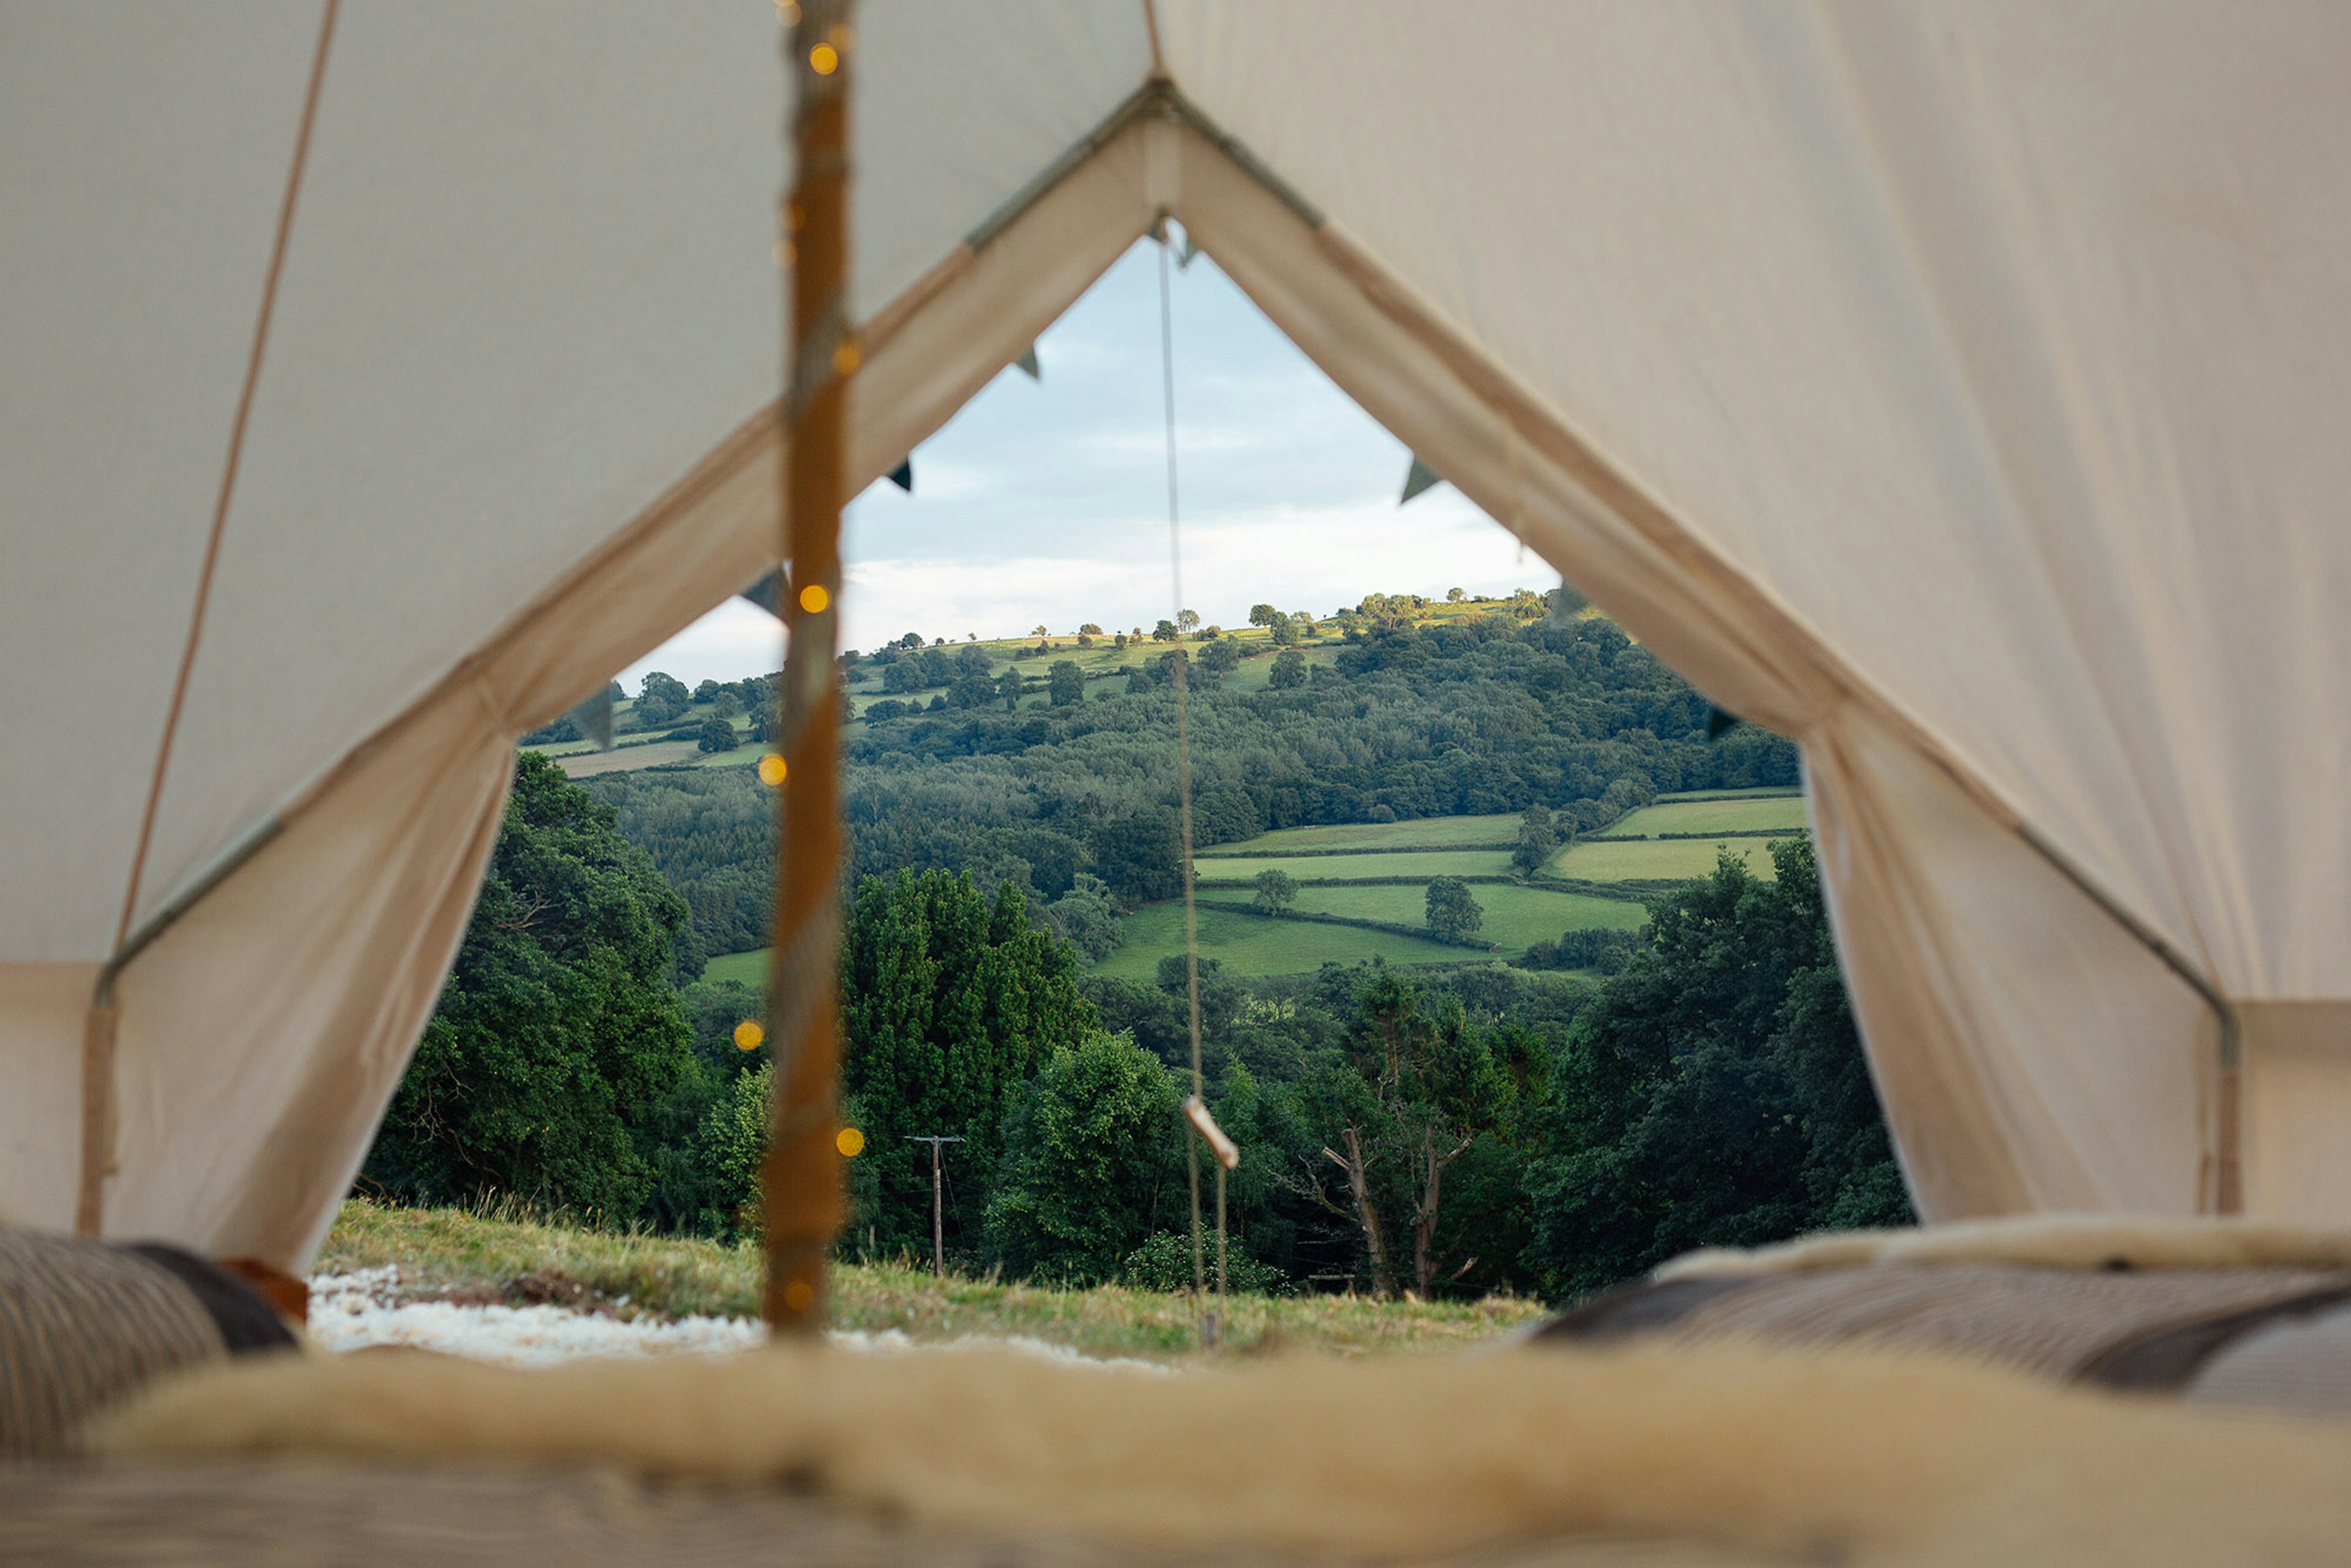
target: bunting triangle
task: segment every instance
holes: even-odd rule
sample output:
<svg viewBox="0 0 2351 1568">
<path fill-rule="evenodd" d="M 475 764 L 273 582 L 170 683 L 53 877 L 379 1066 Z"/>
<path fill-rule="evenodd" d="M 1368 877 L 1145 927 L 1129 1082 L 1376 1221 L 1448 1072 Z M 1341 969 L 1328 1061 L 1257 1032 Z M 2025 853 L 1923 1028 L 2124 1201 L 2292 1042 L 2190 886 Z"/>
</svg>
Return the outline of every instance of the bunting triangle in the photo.
<svg viewBox="0 0 2351 1568">
<path fill-rule="evenodd" d="M 595 744 L 600 751 L 611 751 L 614 745 L 614 706 L 611 683 L 608 681 L 599 691 L 575 708 L 570 716 L 583 737 Z"/>
<path fill-rule="evenodd" d="M 785 588 L 782 571 L 779 567 L 771 570 L 739 592 L 739 596 L 780 619 L 785 600 Z"/>
<path fill-rule="evenodd" d="M 1443 482 L 1441 476 L 1421 458 L 1414 454 L 1404 485 L 1398 506 L 1406 504 L 1437 485 Z"/>
<path fill-rule="evenodd" d="M 910 455 L 888 475 L 888 478 L 904 491 L 911 494 L 914 488 L 914 476 Z"/>
<path fill-rule="evenodd" d="M 1041 371 L 1036 347 L 1033 343 L 1014 361 L 1015 365 L 1033 381 L 1041 381 Z"/>
</svg>

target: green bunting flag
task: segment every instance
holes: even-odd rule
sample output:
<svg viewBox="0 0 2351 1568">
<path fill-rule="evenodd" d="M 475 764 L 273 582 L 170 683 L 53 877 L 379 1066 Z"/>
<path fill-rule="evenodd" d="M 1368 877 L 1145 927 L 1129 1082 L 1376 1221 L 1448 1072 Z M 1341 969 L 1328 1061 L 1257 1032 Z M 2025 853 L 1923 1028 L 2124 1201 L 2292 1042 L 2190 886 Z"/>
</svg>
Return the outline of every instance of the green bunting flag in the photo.
<svg viewBox="0 0 2351 1568">
<path fill-rule="evenodd" d="M 1443 481 L 1440 476 L 1416 455 L 1413 455 L 1399 501 L 1399 507 L 1407 503 Z"/>
<path fill-rule="evenodd" d="M 768 571 L 739 592 L 738 596 L 781 619 L 786 588 L 780 567 Z"/>
<path fill-rule="evenodd" d="M 600 751 L 611 751 L 614 745 L 614 721 L 613 684 L 608 681 L 597 693 L 577 706 L 569 716 L 584 738 L 593 741 Z"/>
<path fill-rule="evenodd" d="M 888 476 L 892 482 L 905 492 L 911 494 L 914 487 L 914 476 L 910 456 L 902 461 Z"/>
<path fill-rule="evenodd" d="M 1013 363 L 1033 381 L 1041 381 L 1041 371 L 1036 347 L 1033 342 Z"/>
</svg>

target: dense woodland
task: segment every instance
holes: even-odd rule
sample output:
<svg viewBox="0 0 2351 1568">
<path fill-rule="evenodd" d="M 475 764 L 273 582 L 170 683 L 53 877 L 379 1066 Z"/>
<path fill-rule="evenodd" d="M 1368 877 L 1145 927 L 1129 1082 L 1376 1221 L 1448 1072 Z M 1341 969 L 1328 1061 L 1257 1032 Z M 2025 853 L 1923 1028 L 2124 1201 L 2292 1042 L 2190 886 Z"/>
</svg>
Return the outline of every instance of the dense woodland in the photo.
<svg viewBox="0 0 2351 1568">
<path fill-rule="evenodd" d="M 1295 686 L 1230 689 L 1205 654 L 1190 662 L 1196 841 L 1203 849 L 1282 827 L 1553 809 L 1567 825 L 1593 828 L 1665 791 L 1796 783 L 1795 749 L 1782 737 L 1743 726 L 1709 741 L 1706 701 L 1606 619 L 1493 614 L 1416 627 L 1376 596 L 1349 623 L 1338 656 Z M 1057 925 L 1075 938 L 1093 915 L 1090 876 L 1122 907 L 1174 895 L 1180 883 L 1171 687 L 1165 661 L 1216 643 L 1175 648 L 1129 679 L 1059 706 L 1008 710 L 975 674 L 958 694 L 956 657 L 939 647 L 904 652 L 886 669 L 935 664 L 941 708 L 849 728 L 844 792 L 853 878 L 905 869 L 967 871 L 987 888 L 1011 881 L 1034 910 L 1081 894 Z M 679 948 L 680 976 L 697 975 L 702 958 L 765 944 L 774 800 L 745 769 L 608 774 L 585 782 L 687 899 L 693 918 Z"/>
<path fill-rule="evenodd" d="M 1758 879 L 1727 855 L 1712 875 L 1655 895 L 1645 935 L 1572 933 L 1519 960 L 1404 969 L 1367 963 L 1255 980 L 1203 967 L 1202 1050 L 1208 1103 L 1244 1152 L 1231 1186 L 1236 1287 L 1455 1293 L 1504 1288 L 1564 1298 L 1623 1280 L 1693 1244 L 1758 1242 L 1823 1226 L 1899 1222 L 1909 1213 L 1837 974 L 1809 847 L 1799 838 L 1771 844 L 1777 879 Z M 1037 710 L 968 705 L 853 727 L 849 750 L 853 856 L 842 968 L 846 1115 L 868 1138 L 851 1166 L 851 1254 L 921 1255 L 929 1244 L 929 1134 L 947 1135 L 946 1244 L 957 1265 L 1052 1281 L 1189 1283 L 1186 1152 L 1176 1117 L 1191 1053 L 1182 960 L 1164 962 L 1155 983 L 1088 975 L 1071 939 L 1176 883 L 1170 690 L 1146 668 L 1125 689 Z M 762 941 L 772 798 L 745 768 L 609 776 L 575 784 L 526 752 L 482 902 L 434 1019 L 362 1176 L 363 1187 L 421 1202 L 505 1194 L 598 1220 L 726 1236 L 755 1228 L 768 1053 L 735 1034 L 761 1001 L 748 987 L 696 979 L 702 956 Z M 1193 665 L 1202 842 L 1301 823 L 1548 809 L 1562 828 L 1604 822 L 1657 791 L 1791 782 L 1795 760 L 1786 742 L 1744 728 L 1708 741 L 1704 704 L 1605 621 L 1493 617 L 1439 628 L 1362 624 L 1334 663 L 1290 685 L 1236 691 Z"/>
</svg>

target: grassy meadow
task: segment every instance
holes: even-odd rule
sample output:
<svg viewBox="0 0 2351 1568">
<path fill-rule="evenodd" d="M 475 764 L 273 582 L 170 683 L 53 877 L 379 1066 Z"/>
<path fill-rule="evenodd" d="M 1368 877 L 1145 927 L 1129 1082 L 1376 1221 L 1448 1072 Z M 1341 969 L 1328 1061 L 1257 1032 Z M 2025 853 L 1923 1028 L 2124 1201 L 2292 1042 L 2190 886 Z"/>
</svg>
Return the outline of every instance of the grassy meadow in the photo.
<svg viewBox="0 0 2351 1568">
<path fill-rule="evenodd" d="M 1483 911 L 1483 923 L 1477 935 L 1510 952 L 1520 952 L 1534 943 L 1552 941 L 1565 930 L 1593 928 L 1637 929 L 1648 917 L 1642 903 L 1552 891 L 1535 886 L 1479 884 L 1470 891 Z M 1298 911 L 1417 925 L 1426 919 L 1426 884 L 1301 888 L 1295 906 Z M 1449 949 L 1458 961 L 1462 950 Z"/>
<path fill-rule="evenodd" d="M 1510 870 L 1510 856 L 1505 851 L 1447 850 L 1294 856 L 1229 855 L 1195 863 L 1196 883 L 1247 883 L 1266 869 L 1280 869 L 1297 881 L 1320 880 L 1338 881 L 1407 877 L 1424 880 L 1442 875 L 1463 876 L 1507 875 Z"/>
<path fill-rule="evenodd" d="M 1426 819 L 1408 821 L 1305 826 L 1270 831 L 1240 843 L 1221 845 L 1201 851 L 1196 858 L 1204 862 L 1238 856 L 1259 857 L 1299 854 L 1302 852 L 1355 851 L 1384 852 L 1409 849 L 1498 849 L 1506 854 L 1515 842 L 1520 820 L 1515 813 Z"/>
<path fill-rule="evenodd" d="M 1684 840 L 1579 842 L 1553 858 L 1544 870 L 1552 876 L 1597 883 L 1668 880 L 1693 880 L 1711 873 L 1724 851 L 1743 861 L 1749 872 L 1769 879 L 1775 872 L 1766 847 L 1769 839 L 1738 838 L 1722 840 Z"/>
<path fill-rule="evenodd" d="M 568 1228 L 511 1211 L 404 1208 L 347 1200 L 315 1267 L 320 1274 L 396 1265 L 403 1291 L 423 1299 L 521 1302 L 569 1297 L 574 1283 L 590 1309 L 625 1317 L 752 1316 L 758 1312 L 763 1263 L 753 1245 Z M 1173 1360 L 1198 1354 L 1198 1304 L 1189 1296 L 1110 1286 L 1072 1291 L 955 1276 L 937 1280 L 927 1269 L 889 1262 L 835 1265 L 831 1320 L 838 1329 L 875 1333 L 895 1330 L 917 1341 L 949 1342 L 972 1336 L 1025 1335 L 1090 1354 Z M 1487 1342 L 1543 1315 L 1537 1302 L 1506 1296 L 1456 1302 L 1380 1301 L 1350 1294 L 1290 1297 L 1235 1296 L 1228 1303 L 1225 1354 L 1288 1349 L 1341 1354 L 1461 1349 Z"/>
<path fill-rule="evenodd" d="M 1218 959 L 1234 974 L 1254 976 L 1312 972 L 1325 962 L 1353 963 L 1377 956 L 1391 964 L 1458 963 L 1477 957 L 1470 950 L 1398 934 L 1302 921 L 1282 921 L 1204 907 L 1198 910 L 1199 949 L 1203 957 Z M 1160 957 L 1185 950 L 1182 902 L 1173 900 L 1144 906 L 1124 921 L 1124 945 L 1093 967 L 1093 971 L 1121 978 L 1151 980 Z M 1419 887 L 1399 889 L 1423 898 Z"/>
<path fill-rule="evenodd" d="M 1788 793 L 1708 800 L 1665 801 L 1630 813 L 1601 831 L 1606 836 L 1654 836 L 1665 833 L 1743 833 L 1802 831 L 1806 825 L 1802 795 Z"/>
</svg>

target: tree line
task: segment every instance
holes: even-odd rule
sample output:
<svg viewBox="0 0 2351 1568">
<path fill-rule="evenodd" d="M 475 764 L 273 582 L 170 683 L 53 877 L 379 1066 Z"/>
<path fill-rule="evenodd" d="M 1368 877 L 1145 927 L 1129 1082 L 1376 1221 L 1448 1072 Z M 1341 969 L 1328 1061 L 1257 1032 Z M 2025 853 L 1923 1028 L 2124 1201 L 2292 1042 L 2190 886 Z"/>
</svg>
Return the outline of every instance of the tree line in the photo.
<svg viewBox="0 0 2351 1568">
<path fill-rule="evenodd" d="M 1244 1152 L 1229 1187 L 1238 1276 L 1257 1288 L 1458 1293 L 1504 1288 L 1565 1297 L 1623 1280 L 1694 1244 L 1761 1242 L 1827 1224 L 1896 1223 L 1909 1213 L 1838 977 L 1809 846 L 1799 838 L 1772 844 L 1777 880 L 1758 880 L 1727 856 L 1711 876 L 1652 901 L 1650 939 L 1603 983 L 1485 963 L 1414 974 L 1372 963 L 1251 982 L 1204 963 L 1200 988 L 1210 1107 Z M 604 1223 L 726 1236 L 754 1228 L 770 1068 L 766 1043 L 738 1027 L 759 1009 L 747 987 L 667 981 L 688 904 L 620 831 L 617 812 L 527 752 L 461 955 L 362 1174 L 363 1187 L 402 1200 L 447 1202 L 501 1193 Z M 845 1113 L 868 1137 L 849 1168 L 852 1217 L 841 1245 L 852 1256 L 923 1255 L 930 1236 L 927 1135 L 950 1135 L 947 1240 L 958 1264 L 1044 1281 L 1168 1282 L 1189 1268 L 1179 1068 L 1190 1050 L 1184 965 L 1171 958 L 1153 984 L 1088 977 L 1014 878 L 902 869 L 862 880 L 846 906 L 841 977 Z"/>
<path fill-rule="evenodd" d="M 1273 653 L 1276 674 L 1291 660 L 1295 681 L 1246 693 L 1232 686 L 1207 656 L 1220 647 L 1239 662 L 1232 638 L 1169 650 L 1125 681 L 1047 707 L 1006 710 L 1000 700 L 883 716 L 853 726 L 845 738 L 843 793 L 852 878 L 907 869 L 968 871 L 987 888 L 1009 881 L 1081 946 L 1112 937 L 1102 914 L 1175 895 L 1181 879 L 1175 774 L 1173 659 L 1189 661 L 1196 844 L 1205 848 L 1291 826 L 1506 812 L 1529 814 L 1518 858 L 1538 865 L 1562 837 L 1598 827 L 1665 791 L 1794 784 L 1798 760 L 1789 741 L 1747 726 L 1709 741 L 1705 700 L 1610 622 L 1502 612 L 1423 625 L 1411 622 L 1414 596 L 1372 596 L 1337 621 L 1345 634 L 1333 660 L 1311 668 L 1294 647 Z M 699 956 L 743 950 L 764 942 L 773 803 L 748 769 L 604 774 L 585 782 L 690 902 L 693 931 L 679 944 L 679 974 L 698 974 Z M 896 649 L 891 670 L 936 658 L 977 694 L 987 655 L 969 644 Z"/>
</svg>

